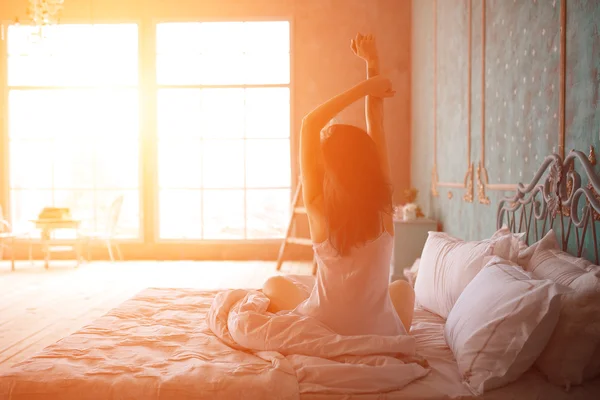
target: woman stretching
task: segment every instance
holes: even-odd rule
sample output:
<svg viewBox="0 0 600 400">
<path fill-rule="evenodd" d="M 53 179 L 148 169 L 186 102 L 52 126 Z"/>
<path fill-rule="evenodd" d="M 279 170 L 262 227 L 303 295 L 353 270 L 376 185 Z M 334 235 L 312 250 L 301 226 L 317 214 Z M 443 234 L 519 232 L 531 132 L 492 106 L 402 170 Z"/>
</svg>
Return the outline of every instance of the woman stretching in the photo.
<svg viewBox="0 0 600 400">
<path fill-rule="evenodd" d="M 311 292 L 293 277 L 274 276 L 265 283 L 263 291 L 270 299 L 269 311 L 276 312 L 285 310 L 316 318 L 340 335 L 399 335 L 409 332 L 413 316 L 414 292 L 405 280 L 388 284 L 394 234 L 392 196 L 389 165 L 383 123 L 383 99 L 394 95 L 390 80 L 380 75 L 375 41 L 371 35 L 363 36 L 359 34 L 351 43 L 355 54 L 366 61 L 368 79 L 329 100 L 306 115 L 302 122 L 300 144 L 300 162 L 304 204 L 308 213 L 311 237 L 318 265 L 316 281 Z M 334 124 L 324 128 L 339 112 L 366 95 L 366 131 L 352 125 Z"/>
</svg>

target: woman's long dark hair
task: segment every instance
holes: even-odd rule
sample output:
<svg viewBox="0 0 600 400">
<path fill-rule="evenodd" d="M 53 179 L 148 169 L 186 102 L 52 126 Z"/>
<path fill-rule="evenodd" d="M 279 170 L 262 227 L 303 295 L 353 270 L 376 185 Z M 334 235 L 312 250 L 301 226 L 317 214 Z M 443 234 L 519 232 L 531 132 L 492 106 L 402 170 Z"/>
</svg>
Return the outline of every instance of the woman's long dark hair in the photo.
<svg viewBox="0 0 600 400">
<path fill-rule="evenodd" d="M 382 215 L 393 213 L 392 196 L 392 188 L 382 169 L 377 147 L 371 137 L 362 129 L 351 125 L 334 124 L 326 128 L 321 146 L 324 166 L 323 197 L 328 239 L 331 245 L 343 256 L 348 254 L 352 248 L 357 247 L 383 233 Z"/>
</svg>

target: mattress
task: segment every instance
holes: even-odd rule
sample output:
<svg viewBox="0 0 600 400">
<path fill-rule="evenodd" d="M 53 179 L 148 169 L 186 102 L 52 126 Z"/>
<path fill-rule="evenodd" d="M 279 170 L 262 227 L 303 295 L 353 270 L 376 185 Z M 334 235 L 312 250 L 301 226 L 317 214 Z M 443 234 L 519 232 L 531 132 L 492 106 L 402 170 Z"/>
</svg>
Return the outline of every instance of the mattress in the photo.
<svg viewBox="0 0 600 400">
<path fill-rule="evenodd" d="M 217 399 L 295 399 L 310 400 L 357 399 L 432 399 L 473 398 L 467 387 L 462 384 L 453 356 L 443 337 L 443 319 L 422 310 L 416 310 L 411 334 L 416 337 L 419 354 L 427 358 L 432 368 L 430 374 L 399 391 L 382 394 L 352 396 L 328 395 L 316 393 L 299 393 L 296 376 L 280 354 L 273 352 L 248 353 L 230 348 L 213 335 L 206 323 L 206 316 L 216 292 L 181 289 L 147 289 L 97 320 L 32 357 L 0 372 L 0 400 L 71 399 Z M 568 393 L 547 383 L 538 371 L 531 370 L 518 381 L 506 387 L 489 392 L 478 399 L 548 399 L 600 399 L 600 380 L 573 389 Z"/>
</svg>

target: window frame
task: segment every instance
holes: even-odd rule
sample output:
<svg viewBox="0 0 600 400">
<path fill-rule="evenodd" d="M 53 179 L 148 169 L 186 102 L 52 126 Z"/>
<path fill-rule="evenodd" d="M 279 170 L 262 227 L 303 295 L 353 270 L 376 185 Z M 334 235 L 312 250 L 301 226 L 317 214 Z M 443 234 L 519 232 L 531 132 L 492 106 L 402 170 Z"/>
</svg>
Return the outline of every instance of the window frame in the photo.
<svg viewBox="0 0 600 400">
<path fill-rule="evenodd" d="M 115 84 L 111 85 L 51 86 L 11 86 L 8 82 L 8 26 L 15 25 L 15 21 L 0 21 L 0 76 L 0 90 L 1 94 L 0 107 L 0 118 L 4 122 L 0 128 L 0 156 L 2 160 L 0 179 L 4 182 L 0 187 L 0 203 L 3 207 L 4 218 L 13 225 L 11 205 L 10 159 L 9 104 L 10 90 L 60 90 L 97 89 L 105 87 L 114 88 L 137 89 L 138 95 L 138 200 L 139 213 L 138 217 L 139 229 L 137 238 L 120 238 L 116 240 L 120 243 L 144 243 L 144 234 L 143 183 L 142 177 L 145 161 L 143 151 L 142 104 L 141 89 L 143 68 L 140 57 L 142 19 L 99 19 L 89 20 L 72 18 L 74 19 L 61 19 L 61 24 L 99 25 L 114 24 L 131 24 L 137 26 L 138 50 L 138 78 L 136 85 Z M 106 188 L 99 191 L 112 190 L 117 191 L 121 189 L 129 191 L 133 188 Z M 93 191 L 95 197 L 98 190 L 95 186 L 91 189 L 80 189 L 84 191 Z M 30 239 L 33 243 L 42 243 L 40 238 L 34 237 Z M 70 239 L 57 239 L 57 243 L 70 241 Z M 32 24 L 18 22 L 20 26 L 32 26 Z M 38 190 L 36 189 L 17 189 L 21 190 Z M 52 191 L 57 190 L 53 186 Z"/>
<path fill-rule="evenodd" d="M 139 98 L 138 116 L 139 122 L 139 188 L 140 226 L 139 237 L 135 239 L 118 239 L 126 256 L 132 254 L 134 259 L 154 259 L 158 260 L 179 259 L 203 259 L 207 260 L 230 259 L 246 259 L 250 258 L 269 259 L 277 254 L 282 238 L 210 239 L 161 239 L 159 229 L 159 215 L 158 202 L 160 194 L 158 176 L 158 130 L 156 114 L 159 85 L 156 78 L 156 37 L 157 25 L 161 23 L 210 22 L 254 22 L 287 21 L 289 25 L 289 73 L 290 79 L 288 84 L 281 84 L 277 86 L 289 88 L 290 100 L 289 130 L 291 186 L 290 191 L 290 213 L 293 193 L 299 181 L 296 152 L 297 146 L 297 133 L 295 127 L 295 25 L 293 16 L 289 14 L 254 16 L 240 15 L 235 17 L 227 16 L 216 16 L 208 18 L 204 16 L 173 18 L 148 17 L 111 19 L 96 18 L 92 21 L 86 18 L 61 19 L 62 24 L 108 24 L 127 23 L 136 24 L 138 28 L 138 82 L 137 86 Z M 11 220 L 9 170 L 8 99 L 9 91 L 8 80 L 7 27 L 15 21 L 0 20 L 0 179 L 0 201 L 6 219 Z M 187 86 L 171 85 L 175 88 L 184 88 Z M 172 253 L 179 250 L 178 256 L 174 257 Z"/>
<path fill-rule="evenodd" d="M 290 213 L 291 211 L 291 202 L 297 180 L 293 178 L 295 174 L 294 161 L 294 96 L 294 46 L 294 31 L 293 18 L 289 17 L 271 17 L 220 18 L 185 18 L 153 19 L 152 24 L 153 29 L 152 46 L 155 55 L 152 63 L 154 108 L 151 113 L 154 116 L 158 115 L 158 93 L 160 89 L 200 89 L 239 88 L 243 89 L 250 88 L 260 88 L 279 87 L 288 88 L 290 97 L 289 131 L 290 157 Z M 225 22 L 281 22 L 286 21 L 289 25 L 289 55 L 290 69 L 289 74 L 290 78 L 288 84 L 236 84 L 230 85 L 224 84 L 218 85 L 210 84 L 206 85 L 200 84 L 185 85 L 173 84 L 159 84 L 157 80 L 157 59 L 156 55 L 157 25 L 165 23 L 190 23 Z M 196 244 L 200 243 L 217 244 L 233 244 L 238 243 L 251 244 L 280 243 L 283 238 L 208 239 L 202 238 L 196 239 L 160 238 L 160 212 L 159 207 L 160 187 L 158 173 L 158 168 L 155 168 L 153 202 L 155 203 L 153 229 L 155 236 L 154 243 L 173 244 Z M 207 190 L 244 190 L 244 216 L 245 236 L 247 232 L 247 189 L 244 178 L 244 187 L 233 189 L 188 189 L 203 192 Z M 158 124 L 155 119 L 153 126 L 154 143 L 156 148 L 156 165 L 158 165 Z M 270 188 L 251 188 L 251 190 L 261 190 Z M 247 138 L 235 139 L 246 142 Z M 204 221 L 203 215 L 202 211 L 202 221 Z M 286 189 L 282 187 L 276 189 Z"/>
</svg>

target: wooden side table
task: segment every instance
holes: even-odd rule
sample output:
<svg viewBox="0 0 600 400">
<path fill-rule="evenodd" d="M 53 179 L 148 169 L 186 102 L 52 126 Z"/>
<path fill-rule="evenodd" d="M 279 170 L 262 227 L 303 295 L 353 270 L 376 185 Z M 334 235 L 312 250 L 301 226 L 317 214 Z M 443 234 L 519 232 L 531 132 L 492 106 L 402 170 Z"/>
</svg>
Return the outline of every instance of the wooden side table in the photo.
<svg viewBox="0 0 600 400">
<path fill-rule="evenodd" d="M 75 251 L 77 266 L 79 266 L 81 261 L 81 242 L 79 232 L 79 228 L 81 221 L 70 219 L 42 219 L 30 221 L 35 224 L 36 228 L 41 230 L 41 242 L 45 260 L 45 268 L 48 269 L 49 267 L 50 256 L 52 252 L 63 251 Z M 55 240 L 63 246 L 53 245 L 55 241 L 51 236 L 54 231 L 61 229 L 69 229 L 77 231 L 74 243 L 65 245 L 64 246 L 65 240 Z"/>
<path fill-rule="evenodd" d="M 438 225 L 436 221 L 424 218 L 420 218 L 412 221 L 394 220 L 395 233 L 392 260 L 390 268 L 390 281 L 402 279 L 406 280 L 404 273 L 404 268 L 410 268 L 416 259 L 421 257 L 422 251 L 430 231 L 437 231 Z"/>
</svg>

